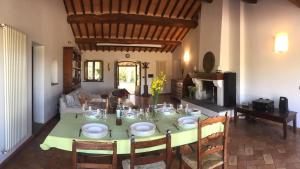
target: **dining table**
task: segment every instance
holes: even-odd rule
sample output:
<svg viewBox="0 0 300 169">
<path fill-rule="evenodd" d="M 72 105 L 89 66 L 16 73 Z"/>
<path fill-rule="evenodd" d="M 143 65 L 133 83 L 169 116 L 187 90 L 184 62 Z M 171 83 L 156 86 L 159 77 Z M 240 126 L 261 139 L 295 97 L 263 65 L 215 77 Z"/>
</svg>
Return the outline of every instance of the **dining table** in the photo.
<svg viewBox="0 0 300 169">
<path fill-rule="evenodd" d="M 73 140 L 80 141 L 112 142 L 116 141 L 117 145 L 117 154 L 130 154 L 131 139 L 132 135 L 130 129 L 131 125 L 138 122 L 152 122 L 156 127 L 155 132 L 153 135 L 145 137 L 135 136 L 135 141 L 145 141 L 157 139 L 165 137 L 167 132 L 171 132 L 171 146 L 176 147 L 196 142 L 198 140 L 197 131 L 197 127 L 187 129 L 179 125 L 177 121 L 180 117 L 189 116 L 189 115 L 175 111 L 167 115 L 156 111 L 155 115 L 129 117 L 131 118 L 122 117 L 122 125 L 116 125 L 116 114 L 107 114 L 105 118 L 101 117 L 97 118 L 87 118 L 84 113 L 74 113 L 62 114 L 60 120 L 48 135 L 40 146 L 41 150 L 47 150 L 54 148 L 72 152 L 72 144 Z M 107 126 L 110 132 L 105 136 L 99 139 L 95 139 L 84 136 L 81 132 L 81 127 L 89 123 L 100 123 Z M 202 138 L 210 135 L 214 133 L 223 131 L 224 127 L 222 123 L 216 123 L 202 128 Z M 113 152 L 102 150 L 83 150 L 84 153 L 101 154 L 110 154 Z M 153 147 L 139 150 L 138 152 L 146 152 L 165 149 L 165 145 Z M 208 116 L 201 114 L 194 118 L 203 120 L 207 119 Z"/>
</svg>

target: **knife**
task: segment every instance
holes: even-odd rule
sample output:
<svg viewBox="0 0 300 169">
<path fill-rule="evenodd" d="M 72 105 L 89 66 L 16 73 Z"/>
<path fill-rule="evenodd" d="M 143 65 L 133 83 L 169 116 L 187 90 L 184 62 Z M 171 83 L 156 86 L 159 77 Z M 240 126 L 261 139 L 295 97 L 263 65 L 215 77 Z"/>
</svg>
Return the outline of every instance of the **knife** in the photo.
<svg viewBox="0 0 300 169">
<path fill-rule="evenodd" d="M 82 129 L 80 127 L 79 134 L 79 138 L 81 135 Z"/>
<path fill-rule="evenodd" d="M 160 129 L 158 128 L 157 124 L 155 124 L 156 126 L 157 131 L 160 133 L 161 133 Z"/>
<path fill-rule="evenodd" d="M 176 124 L 174 122 L 173 125 L 177 130 L 180 130 Z"/>
</svg>

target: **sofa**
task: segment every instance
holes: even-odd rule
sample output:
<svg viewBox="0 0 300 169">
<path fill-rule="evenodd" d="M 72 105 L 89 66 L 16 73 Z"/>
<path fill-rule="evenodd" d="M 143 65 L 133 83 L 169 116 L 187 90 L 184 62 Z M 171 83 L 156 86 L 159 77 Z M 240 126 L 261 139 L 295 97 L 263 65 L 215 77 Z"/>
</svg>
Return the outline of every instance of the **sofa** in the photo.
<svg viewBox="0 0 300 169">
<path fill-rule="evenodd" d="M 79 88 L 67 94 L 62 95 L 59 100 L 59 108 L 60 114 L 69 113 L 80 113 L 82 112 L 81 105 L 87 101 L 88 100 L 97 100 L 101 99 L 100 96 L 101 95 L 96 95 L 92 94 L 81 88 Z"/>
<path fill-rule="evenodd" d="M 69 113 L 82 113 L 83 111 L 81 107 L 81 105 L 87 102 L 94 102 L 92 101 L 98 102 L 102 102 L 104 98 L 105 99 L 108 99 L 109 103 L 109 111 L 113 111 L 117 106 L 118 98 L 123 98 L 124 100 L 129 97 L 128 96 L 129 92 L 125 89 L 115 89 L 107 93 L 110 93 L 108 94 L 104 94 L 100 95 L 98 94 L 92 94 L 89 92 L 81 88 L 79 88 L 67 94 L 62 95 L 59 100 L 59 108 L 60 114 Z M 128 103 L 128 107 L 133 105 Z"/>
</svg>

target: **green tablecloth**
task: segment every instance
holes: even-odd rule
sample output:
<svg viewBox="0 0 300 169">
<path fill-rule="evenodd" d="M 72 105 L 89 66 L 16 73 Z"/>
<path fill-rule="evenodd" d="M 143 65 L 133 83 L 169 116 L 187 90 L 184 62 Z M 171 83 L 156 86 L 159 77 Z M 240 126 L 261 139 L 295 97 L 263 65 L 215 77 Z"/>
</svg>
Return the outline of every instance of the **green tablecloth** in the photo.
<svg viewBox="0 0 300 169">
<path fill-rule="evenodd" d="M 117 141 L 117 154 L 130 154 L 130 139 L 127 134 L 126 130 L 129 129 L 129 126 L 134 123 L 140 121 L 146 121 L 148 120 L 130 119 L 123 118 L 122 126 L 117 126 L 115 123 L 116 116 L 109 114 L 107 120 L 95 120 L 87 119 L 84 115 L 80 114 L 76 119 L 74 114 L 63 114 L 60 121 L 58 123 L 46 138 L 40 146 L 43 150 L 47 150 L 51 148 L 55 148 L 68 151 L 72 150 L 72 140 L 83 141 L 103 141 L 108 142 Z M 179 127 L 180 130 L 177 130 L 173 123 L 176 123 L 178 118 L 182 116 L 181 114 L 174 113 L 170 115 L 160 115 L 156 117 L 160 120 L 156 122 L 157 126 L 161 132 L 156 131 L 154 135 L 149 137 L 136 137 L 136 141 L 151 140 L 164 137 L 167 130 L 169 129 L 171 132 L 171 143 L 172 147 L 174 147 L 187 144 L 192 143 L 197 141 L 197 128 L 191 129 L 186 129 Z M 88 138 L 82 135 L 79 138 L 79 131 L 82 125 L 92 122 L 100 123 L 107 124 L 112 131 L 112 136 L 110 139 L 109 134 L 105 137 L 98 140 Z M 202 137 L 205 137 L 216 132 L 223 131 L 223 126 L 221 123 L 208 126 L 202 129 Z M 141 150 L 140 152 L 144 152 L 156 150 L 165 148 L 162 145 L 157 147 L 151 148 Z M 109 154 L 112 152 L 102 151 L 85 151 L 89 153 L 105 154 Z M 199 118 L 204 119 L 209 118 L 202 114 Z"/>
</svg>

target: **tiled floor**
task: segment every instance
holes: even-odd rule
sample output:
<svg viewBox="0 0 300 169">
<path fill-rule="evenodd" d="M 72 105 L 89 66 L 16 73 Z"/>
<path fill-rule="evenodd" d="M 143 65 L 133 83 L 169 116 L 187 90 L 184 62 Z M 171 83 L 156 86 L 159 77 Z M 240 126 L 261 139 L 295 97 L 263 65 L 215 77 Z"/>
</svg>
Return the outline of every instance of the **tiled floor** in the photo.
<svg viewBox="0 0 300 169">
<path fill-rule="evenodd" d="M 230 123 L 228 153 L 228 169 L 295 169 L 300 168 L 300 139 L 299 134 L 294 135 L 290 129 L 288 132 L 288 136 L 287 140 L 282 140 L 282 128 L 280 125 L 259 120 L 258 119 L 255 123 L 244 120 L 239 120 L 237 127 L 234 127 L 233 122 Z M 54 149 L 46 151 L 42 151 L 39 146 L 50 131 L 57 122 L 57 120 L 53 120 L 46 128 L 8 162 L 8 164 L 2 169 L 66 169 L 71 168 L 71 156 L 70 152 L 63 151 Z M 178 168 L 178 160 L 175 160 L 171 168 Z"/>
</svg>

